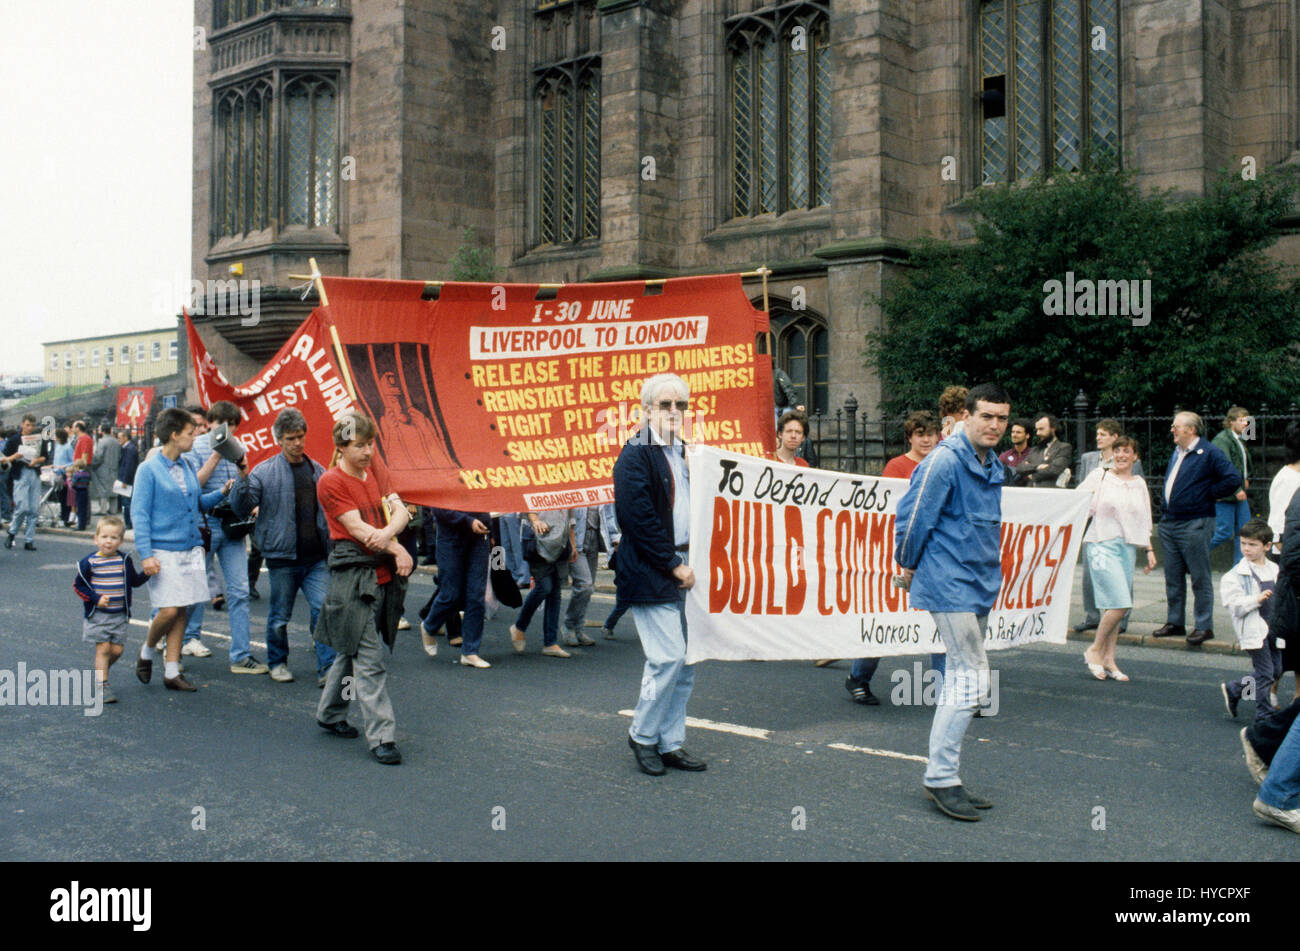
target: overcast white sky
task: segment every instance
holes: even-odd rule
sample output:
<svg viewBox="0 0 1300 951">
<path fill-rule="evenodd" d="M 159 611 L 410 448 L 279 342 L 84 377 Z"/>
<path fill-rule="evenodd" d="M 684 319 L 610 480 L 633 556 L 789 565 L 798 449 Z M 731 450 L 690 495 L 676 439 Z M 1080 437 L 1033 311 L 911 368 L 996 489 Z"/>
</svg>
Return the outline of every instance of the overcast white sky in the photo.
<svg viewBox="0 0 1300 951">
<path fill-rule="evenodd" d="M 43 373 L 41 342 L 166 326 L 185 298 L 176 285 L 190 278 L 193 5 L 186 0 L 52 3 L 48 0 L 3 0 L 5 28 L 0 33 L 0 100 L 5 104 L 0 152 L 0 374 Z M 168 313 L 159 313 L 161 286 L 167 286 Z"/>
</svg>

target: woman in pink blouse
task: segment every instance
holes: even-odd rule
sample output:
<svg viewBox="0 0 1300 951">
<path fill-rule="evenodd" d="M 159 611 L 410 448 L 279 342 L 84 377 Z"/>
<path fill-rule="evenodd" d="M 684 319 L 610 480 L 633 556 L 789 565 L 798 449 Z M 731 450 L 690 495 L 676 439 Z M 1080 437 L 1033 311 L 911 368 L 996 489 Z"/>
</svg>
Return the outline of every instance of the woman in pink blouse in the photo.
<svg viewBox="0 0 1300 951">
<path fill-rule="evenodd" d="M 1096 606 L 1102 613 L 1093 645 L 1084 652 L 1084 659 L 1092 675 L 1099 680 L 1111 678 L 1124 683 L 1131 679 L 1116 666 L 1115 651 L 1119 624 L 1126 610 L 1132 607 L 1132 586 L 1135 558 L 1138 549 L 1146 549 L 1146 574 L 1157 566 L 1151 543 L 1152 519 L 1149 492 L 1144 478 L 1133 475 L 1133 466 L 1138 457 L 1137 443 L 1131 437 L 1119 436 L 1112 446 L 1112 466 L 1109 470 L 1097 468 L 1075 490 L 1092 494 L 1090 511 L 1092 521 L 1084 537 Z"/>
</svg>

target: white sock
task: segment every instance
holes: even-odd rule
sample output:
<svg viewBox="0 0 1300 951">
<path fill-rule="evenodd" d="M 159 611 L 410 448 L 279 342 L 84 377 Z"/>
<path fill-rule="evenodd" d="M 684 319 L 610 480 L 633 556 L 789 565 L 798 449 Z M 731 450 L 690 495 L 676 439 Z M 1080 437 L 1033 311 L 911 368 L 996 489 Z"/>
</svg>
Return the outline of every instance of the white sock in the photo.
<svg viewBox="0 0 1300 951">
<path fill-rule="evenodd" d="M 140 654 L 141 659 L 152 661 L 155 659 L 155 649 L 148 646 L 146 641 L 142 646 Z"/>
<path fill-rule="evenodd" d="M 180 666 L 179 662 L 165 661 L 165 679 L 173 679 L 179 676 L 180 672 Z"/>
</svg>

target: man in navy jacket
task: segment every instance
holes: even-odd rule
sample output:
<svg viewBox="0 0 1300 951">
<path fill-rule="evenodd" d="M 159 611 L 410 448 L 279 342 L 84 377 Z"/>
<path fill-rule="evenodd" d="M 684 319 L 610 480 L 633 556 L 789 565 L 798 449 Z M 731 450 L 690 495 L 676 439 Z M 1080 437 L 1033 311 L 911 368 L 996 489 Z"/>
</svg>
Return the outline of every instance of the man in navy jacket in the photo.
<svg viewBox="0 0 1300 951">
<path fill-rule="evenodd" d="M 1196 646 L 1213 637 L 1212 624 L 1214 593 L 1210 565 L 1210 545 L 1216 522 L 1215 500 L 1232 494 L 1242 486 L 1242 477 L 1223 452 L 1202 437 L 1204 427 L 1200 417 L 1189 411 L 1175 414 L 1171 430 L 1176 449 L 1167 466 L 1163 490 L 1164 508 L 1158 531 L 1165 558 L 1165 577 L 1167 604 L 1167 623 L 1153 632 L 1155 637 L 1185 636 L 1188 646 Z M 1194 598 L 1194 630 L 1187 635 L 1185 627 L 1186 574 L 1191 575 Z"/>
<path fill-rule="evenodd" d="M 616 515 L 622 531 L 620 545 L 612 557 L 619 602 L 629 605 L 646 657 L 640 694 L 629 733 L 629 744 L 641 770 L 650 775 L 664 775 L 666 767 L 692 771 L 706 770 L 706 763 L 690 756 L 684 749 L 686 706 L 693 686 L 694 666 L 685 664 L 686 637 L 685 596 L 695 579 L 688 562 L 689 524 L 689 480 L 680 428 L 690 400 L 686 382 L 674 374 L 662 374 L 646 379 L 641 392 L 643 427 L 623 447 L 613 471 Z"/>
</svg>

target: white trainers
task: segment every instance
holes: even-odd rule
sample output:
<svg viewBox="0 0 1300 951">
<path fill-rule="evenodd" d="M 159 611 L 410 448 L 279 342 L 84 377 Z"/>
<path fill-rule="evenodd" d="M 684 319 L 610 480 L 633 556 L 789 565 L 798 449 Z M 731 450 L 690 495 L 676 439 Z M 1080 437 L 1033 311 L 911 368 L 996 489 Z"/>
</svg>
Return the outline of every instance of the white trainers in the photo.
<svg viewBox="0 0 1300 951">
<path fill-rule="evenodd" d="M 1288 829 L 1293 832 L 1300 833 L 1300 809 L 1284 810 L 1273 807 L 1256 798 L 1253 804 L 1253 810 L 1256 816 L 1275 825 Z"/>
<path fill-rule="evenodd" d="M 212 651 L 207 647 L 198 639 L 192 639 L 184 643 L 181 652 L 183 656 L 191 656 L 201 658 L 211 657 Z"/>
<path fill-rule="evenodd" d="M 271 668 L 269 674 L 272 680 L 283 683 L 293 682 L 294 678 L 286 664 L 282 663 Z"/>
<path fill-rule="evenodd" d="M 1243 728 L 1240 732 L 1240 736 L 1248 769 L 1252 777 L 1258 785 L 1262 785 L 1268 774 L 1268 767 L 1254 748 L 1247 736 L 1247 728 Z"/>
<path fill-rule="evenodd" d="M 268 668 L 263 664 L 250 655 L 242 660 L 230 666 L 231 673 L 236 674 L 241 674 L 258 675 L 268 673 Z"/>
</svg>

